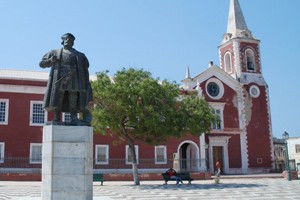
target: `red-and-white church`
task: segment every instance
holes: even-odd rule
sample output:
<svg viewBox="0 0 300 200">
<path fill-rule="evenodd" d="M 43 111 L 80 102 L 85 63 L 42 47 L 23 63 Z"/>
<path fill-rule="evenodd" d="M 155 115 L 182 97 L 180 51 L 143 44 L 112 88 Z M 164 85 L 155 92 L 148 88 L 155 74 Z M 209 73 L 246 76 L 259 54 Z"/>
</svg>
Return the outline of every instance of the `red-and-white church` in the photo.
<svg viewBox="0 0 300 200">
<path fill-rule="evenodd" d="M 220 118 L 220 123 L 212 125 L 211 133 L 204 133 L 197 137 L 189 135 L 181 139 L 171 138 L 163 145 L 153 146 L 142 143 L 136 143 L 140 173 L 160 173 L 173 166 L 179 171 L 208 172 L 214 173 L 217 160 L 221 163 L 221 171 L 225 174 L 244 174 L 266 172 L 271 172 L 274 162 L 271 119 L 268 88 L 262 74 L 262 66 L 260 60 L 260 41 L 254 37 L 247 26 L 241 9 L 238 0 L 230 0 L 230 5 L 227 30 L 219 47 L 220 67 L 215 65 L 211 62 L 208 69 L 192 78 L 188 68 L 182 87 L 183 92 L 196 92 L 200 96 L 206 99 Z M 14 167 L 16 172 L 22 170 L 20 166 L 12 164 L 11 158 L 29 158 L 22 161 L 22 165 L 28 172 L 41 166 L 42 131 L 44 123 L 53 118 L 52 113 L 46 113 L 43 108 L 43 98 L 46 88 L 48 77 L 47 72 L 9 70 L 1 70 L 0 71 L 0 173 L 12 173 Z M 130 156 L 127 144 L 114 145 L 113 137 L 94 134 L 94 170 L 103 173 L 131 173 Z M 68 114 L 63 114 L 63 119 L 68 120 Z M 147 163 L 143 163 L 146 159 Z"/>
</svg>

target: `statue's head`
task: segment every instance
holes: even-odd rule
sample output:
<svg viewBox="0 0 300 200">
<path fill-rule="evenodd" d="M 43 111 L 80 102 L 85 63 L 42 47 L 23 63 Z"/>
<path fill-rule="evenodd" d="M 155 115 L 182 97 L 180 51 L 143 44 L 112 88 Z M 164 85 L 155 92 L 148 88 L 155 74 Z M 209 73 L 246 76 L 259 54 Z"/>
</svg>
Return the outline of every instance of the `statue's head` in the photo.
<svg viewBox="0 0 300 200">
<path fill-rule="evenodd" d="M 70 46 L 72 47 L 74 43 L 75 37 L 74 35 L 70 33 L 68 33 L 64 34 L 61 38 L 62 39 L 62 43 L 61 44 L 65 46 L 66 44 L 66 46 Z"/>
</svg>

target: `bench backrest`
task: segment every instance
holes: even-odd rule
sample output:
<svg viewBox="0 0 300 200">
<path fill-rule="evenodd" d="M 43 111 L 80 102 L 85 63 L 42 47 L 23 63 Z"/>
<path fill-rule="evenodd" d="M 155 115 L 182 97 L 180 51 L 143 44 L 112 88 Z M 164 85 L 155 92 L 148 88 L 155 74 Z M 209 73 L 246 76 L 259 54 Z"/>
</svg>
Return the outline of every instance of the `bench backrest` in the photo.
<svg viewBox="0 0 300 200">
<path fill-rule="evenodd" d="M 93 180 L 98 180 L 103 179 L 103 174 L 93 174 Z"/>
<path fill-rule="evenodd" d="M 183 179 L 191 179 L 190 173 L 178 173 L 175 175 Z M 160 174 L 163 176 L 163 179 L 169 179 L 170 178 L 168 174 L 166 173 L 165 173 Z"/>
<path fill-rule="evenodd" d="M 179 173 L 178 176 L 183 179 L 191 179 L 190 173 Z"/>
</svg>

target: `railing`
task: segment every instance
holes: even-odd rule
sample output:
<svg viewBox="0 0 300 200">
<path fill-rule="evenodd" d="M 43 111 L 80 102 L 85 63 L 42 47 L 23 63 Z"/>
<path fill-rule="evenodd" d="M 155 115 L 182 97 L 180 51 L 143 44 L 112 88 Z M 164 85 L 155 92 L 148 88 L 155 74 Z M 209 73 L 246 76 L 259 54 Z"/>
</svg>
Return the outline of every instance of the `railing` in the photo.
<svg viewBox="0 0 300 200">
<path fill-rule="evenodd" d="M 197 172 L 199 169 L 200 164 L 200 160 L 196 159 L 181 159 L 177 160 L 169 159 L 164 162 L 156 162 L 155 159 L 138 159 L 138 167 L 139 171 L 156 172 L 162 172 L 171 167 L 172 167 L 175 162 L 180 169 L 180 171 Z M 29 158 L 19 157 L 6 157 L 0 161 L 0 173 L 22 173 L 41 174 L 42 163 L 37 163 L 38 159 L 34 161 Z M 94 158 L 93 162 L 93 166 L 94 170 L 103 173 L 107 172 L 108 173 L 124 173 L 132 171 L 132 164 L 124 159 L 111 159 L 101 162 L 97 162 Z"/>
<path fill-rule="evenodd" d="M 0 163 L 0 173 L 28 173 L 33 174 L 37 173 L 37 174 L 41 173 L 41 163 L 37 163 L 37 161 L 30 160 L 30 158 L 20 157 L 6 157 L 2 159 Z"/>
<path fill-rule="evenodd" d="M 96 162 L 94 159 L 94 168 L 97 169 L 105 169 L 114 168 L 118 169 L 125 168 L 132 168 L 132 163 L 123 159 L 110 159 L 105 162 Z M 173 160 L 168 160 L 164 162 L 155 162 L 155 160 L 153 159 L 138 159 L 138 167 L 141 168 L 167 168 L 171 166 L 172 166 Z"/>
</svg>

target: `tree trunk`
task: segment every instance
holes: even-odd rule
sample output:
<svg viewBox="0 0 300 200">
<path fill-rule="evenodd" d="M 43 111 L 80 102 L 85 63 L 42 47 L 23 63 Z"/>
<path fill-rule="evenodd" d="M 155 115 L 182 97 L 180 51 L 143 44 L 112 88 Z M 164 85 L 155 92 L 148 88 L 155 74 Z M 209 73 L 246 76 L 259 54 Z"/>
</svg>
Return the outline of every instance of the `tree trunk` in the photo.
<svg viewBox="0 0 300 200">
<path fill-rule="evenodd" d="M 140 185 L 138 174 L 138 169 L 137 162 L 136 153 L 133 141 L 128 141 L 130 152 L 131 150 L 132 158 L 132 167 L 133 171 L 134 185 Z"/>
</svg>

